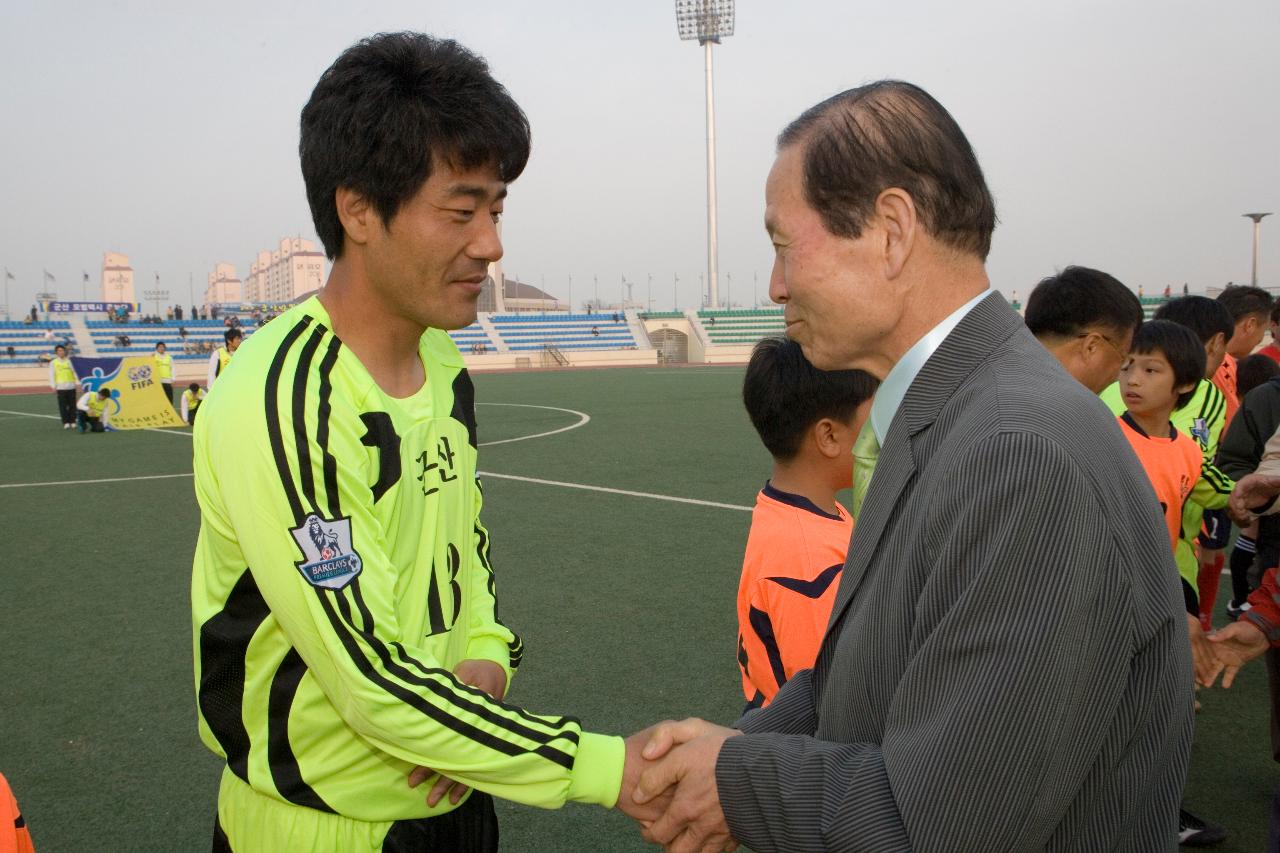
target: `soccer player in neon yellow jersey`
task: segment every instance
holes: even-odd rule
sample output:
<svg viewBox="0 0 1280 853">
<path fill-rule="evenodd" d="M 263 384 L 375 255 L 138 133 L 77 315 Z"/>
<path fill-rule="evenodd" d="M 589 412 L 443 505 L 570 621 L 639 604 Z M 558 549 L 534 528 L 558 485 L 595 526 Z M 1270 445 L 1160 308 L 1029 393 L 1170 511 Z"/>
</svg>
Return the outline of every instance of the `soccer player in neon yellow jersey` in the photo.
<svg viewBox="0 0 1280 853">
<path fill-rule="evenodd" d="M 447 332 L 471 324 L 487 266 L 503 254 L 496 226 L 508 188 L 527 163 L 530 136 L 526 117 L 480 59 L 454 42 L 400 32 L 377 36 L 352 46 L 323 74 L 302 114 L 300 158 L 315 225 L 333 265 L 324 290 L 253 334 L 209 394 L 195 428 L 195 486 L 203 518 L 193 569 L 192 605 L 199 727 L 203 742 L 227 761 L 220 787 L 213 849 L 243 851 L 497 850 L 497 828 L 490 794 L 546 808 L 572 801 L 625 806 L 634 817 L 658 817 L 635 807 L 628 793 L 641 772 L 644 732 L 626 740 L 588 732 L 572 717 L 535 714 L 501 701 L 522 655 L 520 639 L 497 618 L 496 586 L 481 506 L 472 382 Z"/>
</svg>

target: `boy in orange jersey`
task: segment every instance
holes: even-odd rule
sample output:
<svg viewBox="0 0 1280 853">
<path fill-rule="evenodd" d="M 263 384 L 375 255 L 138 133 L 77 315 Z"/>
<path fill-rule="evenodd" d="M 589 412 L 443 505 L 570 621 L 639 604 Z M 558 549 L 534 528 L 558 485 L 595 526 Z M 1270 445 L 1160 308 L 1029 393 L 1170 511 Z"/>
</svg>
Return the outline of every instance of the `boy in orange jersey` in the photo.
<svg viewBox="0 0 1280 853">
<path fill-rule="evenodd" d="M 828 622 L 853 527 L 853 519 L 836 498 L 837 492 L 852 485 L 852 446 L 868 414 L 878 381 L 860 370 L 819 371 L 806 360 L 799 345 L 784 337 L 762 339 L 753 350 L 744 381 L 743 400 L 751 421 L 774 460 L 772 475 L 756 498 L 737 600 L 739 629 L 737 654 L 749 709 L 765 705 L 792 674 L 812 666 Z"/>
<path fill-rule="evenodd" d="M 1183 534 L 1181 522 L 1183 507 L 1188 499 L 1207 509 L 1225 508 L 1233 482 L 1204 459 L 1196 442 L 1170 424 L 1170 415 L 1190 400 L 1205 370 L 1204 349 L 1190 330 L 1169 321 L 1156 320 L 1144 323 L 1135 336 L 1129 357 L 1121 367 L 1119 384 L 1126 411 L 1119 419 L 1124 432 L 1149 477 L 1167 523 L 1172 549 Z M 1184 576 L 1183 588 L 1197 668 L 1211 660 L 1199 620 L 1199 603 L 1196 588 Z"/>
</svg>

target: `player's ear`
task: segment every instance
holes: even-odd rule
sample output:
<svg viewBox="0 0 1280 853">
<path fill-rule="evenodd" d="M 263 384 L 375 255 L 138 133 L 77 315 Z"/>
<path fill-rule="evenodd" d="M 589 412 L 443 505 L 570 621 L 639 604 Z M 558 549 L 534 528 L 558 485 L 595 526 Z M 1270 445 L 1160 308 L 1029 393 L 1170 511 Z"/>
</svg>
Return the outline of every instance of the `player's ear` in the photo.
<svg viewBox="0 0 1280 853">
<path fill-rule="evenodd" d="M 818 450 L 826 458 L 833 459 L 841 455 L 841 445 L 839 433 L 841 426 L 835 421 L 829 418 L 821 418 L 811 429 L 811 435 Z"/>
<path fill-rule="evenodd" d="M 381 221 L 367 197 L 354 189 L 339 186 L 335 191 L 335 207 L 347 239 L 358 245 L 363 245 L 368 242 L 371 230 L 374 225 L 380 225 Z"/>
</svg>

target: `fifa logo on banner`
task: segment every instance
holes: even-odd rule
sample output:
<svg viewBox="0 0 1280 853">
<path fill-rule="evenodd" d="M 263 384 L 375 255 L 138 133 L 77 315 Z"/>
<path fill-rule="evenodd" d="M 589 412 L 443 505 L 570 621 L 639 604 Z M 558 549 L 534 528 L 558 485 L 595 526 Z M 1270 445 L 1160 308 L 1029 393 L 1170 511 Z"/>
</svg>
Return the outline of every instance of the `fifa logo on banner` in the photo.
<svg viewBox="0 0 1280 853">
<path fill-rule="evenodd" d="M 129 368 L 127 374 L 133 390 L 137 390 L 153 384 L 152 378 L 152 370 L 150 366 L 141 365 Z"/>
<path fill-rule="evenodd" d="M 332 589 L 342 589 L 359 574 L 362 568 L 362 561 L 352 544 L 350 517 L 344 517 L 331 521 L 325 520 L 314 514 L 310 514 L 301 525 L 290 530 L 305 559 L 294 563 L 304 577 L 312 585 Z"/>
</svg>

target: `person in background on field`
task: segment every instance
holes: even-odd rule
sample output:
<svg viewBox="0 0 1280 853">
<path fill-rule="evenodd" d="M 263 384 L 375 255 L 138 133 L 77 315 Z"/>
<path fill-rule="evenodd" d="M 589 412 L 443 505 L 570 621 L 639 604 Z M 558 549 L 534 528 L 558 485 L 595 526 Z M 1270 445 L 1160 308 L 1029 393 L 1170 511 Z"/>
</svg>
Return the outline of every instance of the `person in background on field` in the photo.
<svg viewBox="0 0 1280 853">
<path fill-rule="evenodd" d="M 91 391 L 85 393 L 76 404 L 78 411 L 77 422 L 80 434 L 89 431 L 97 433 L 109 430 L 110 415 L 109 404 L 112 392 L 105 387 L 101 387 L 97 392 Z"/>
<path fill-rule="evenodd" d="M 1212 377 L 1213 384 L 1222 392 L 1226 405 L 1223 434 L 1228 430 L 1240 406 L 1237 384 L 1238 360 L 1246 358 L 1263 340 L 1274 304 L 1272 296 L 1265 290 L 1252 286 L 1230 285 L 1215 300 L 1227 309 L 1233 321 L 1233 330 L 1226 342 L 1226 352 L 1219 367 Z M 1211 620 L 1226 558 L 1225 550 L 1231 539 L 1232 525 L 1225 509 L 1205 512 L 1198 541 L 1199 574 L 1197 583 L 1201 606 L 1202 622 L 1206 630 L 1212 630 Z M 1254 543 L 1257 531 L 1252 528 L 1243 532 L 1237 541 L 1244 540 L 1245 554 Z"/>
<path fill-rule="evenodd" d="M 214 351 L 209 360 L 208 377 L 206 387 L 211 390 L 216 379 L 228 365 L 234 353 L 241 343 L 243 336 L 241 330 L 237 328 L 229 328 L 224 334 L 224 346 Z"/>
<path fill-rule="evenodd" d="M 1188 405 L 1205 373 L 1205 350 L 1191 330 L 1170 321 L 1156 320 L 1143 324 L 1135 336 L 1129 356 L 1120 371 L 1119 384 L 1126 411 L 1119 419 L 1123 431 L 1150 481 L 1168 527 L 1171 551 L 1176 552 L 1183 535 L 1184 507 L 1190 502 L 1207 509 L 1225 508 L 1234 483 L 1204 458 L 1197 443 L 1175 427 L 1170 418 L 1174 411 Z M 1215 657 L 1203 626 L 1197 589 L 1183 576 L 1182 581 L 1189 638 L 1197 680 L 1204 684 L 1211 683 Z M 1226 830 L 1183 809 L 1180 813 L 1179 842 L 1191 846 L 1205 846 L 1225 840 Z"/>
<path fill-rule="evenodd" d="M 58 345 L 55 349 L 55 358 L 50 361 L 49 372 L 50 388 L 55 391 L 60 416 L 64 429 L 71 429 L 76 423 L 76 392 L 79 387 L 79 380 L 71 360 L 68 356 L 66 346 Z"/>
<path fill-rule="evenodd" d="M 1143 320 L 1141 304 L 1134 294 L 1118 280 L 1104 272 L 1080 266 L 1069 266 L 1058 273 L 1041 280 L 1029 296 L 1023 319 L 1031 332 L 1077 381 L 1097 394 L 1115 381 L 1120 367 L 1129 352 L 1130 341 Z"/>
<path fill-rule="evenodd" d="M 766 337 L 754 347 L 744 378 L 743 401 L 753 426 L 773 458 L 772 475 L 757 496 L 740 581 L 737 604 L 738 626 L 737 655 L 748 710 L 765 706 L 793 673 L 812 667 L 827 626 L 854 525 L 853 517 L 836 499 L 837 492 L 853 486 L 851 459 L 854 443 L 868 414 L 878 380 L 861 370 L 819 371 L 806 360 L 799 344 L 784 337 Z"/>
<path fill-rule="evenodd" d="M 169 404 L 173 407 L 173 380 L 172 357 L 167 354 L 167 348 L 165 342 L 157 342 L 153 359 L 156 380 L 160 382 Z"/>
<path fill-rule="evenodd" d="M 192 382 L 181 396 L 180 407 L 180 415 L 183 421 L 189 425 L 194 426 L 197 412 L 206 395 L 204 390 L 197 382 Z"/>
</svg>

